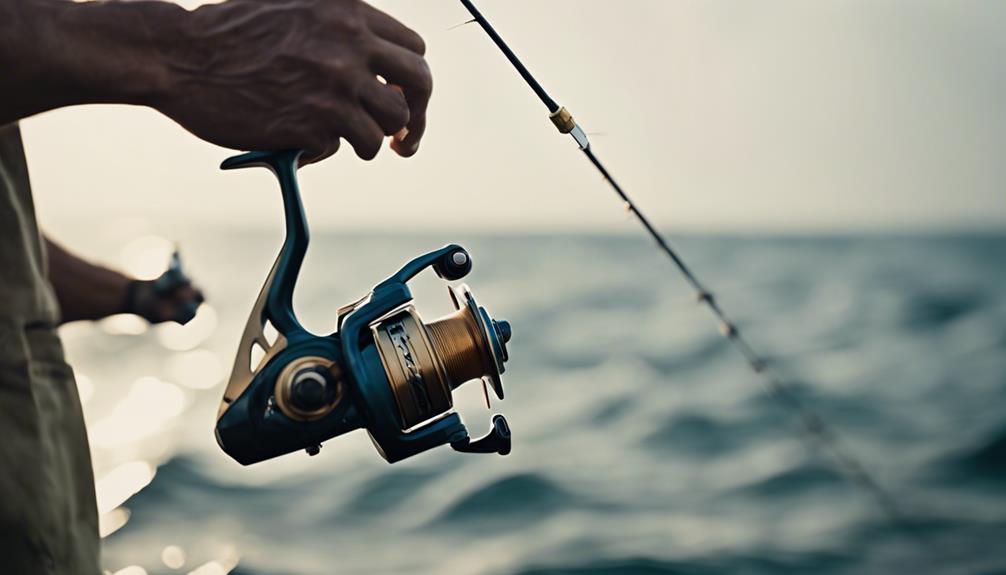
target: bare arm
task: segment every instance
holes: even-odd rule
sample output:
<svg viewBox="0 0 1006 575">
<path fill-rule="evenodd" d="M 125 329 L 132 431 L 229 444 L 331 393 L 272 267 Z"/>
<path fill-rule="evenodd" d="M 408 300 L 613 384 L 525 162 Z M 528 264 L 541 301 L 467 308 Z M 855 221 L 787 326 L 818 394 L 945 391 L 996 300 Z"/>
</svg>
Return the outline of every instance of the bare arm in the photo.
<svg viewBox="0 0 1006 575">
<path fill-rule="evenodd" d="M 167 293 L 158 293 L 155 287 L 155 281 L 136 280 L 116 271 L 87 262 L 46 237 L 44 239 L 48 257 L 48 275 L 61 309 L 60 323 L 82 320 L 95 320 L 119 313 L 135 313 L 153 324 L 176 319 L 180 310 L 201 303 L 203 299 L 202 293 L 188 282 L 175 286 Z"/>
<path fill-rule="evenodd" d="M 70 253 L 57 244 L 45 237 L 45 245 L 48 257 L 48 274 L 62 312 L 61 323 L 79 320 L 90 320 L 99 319 L 111 315 L 125 312 L 127 289 L 131 279 L 121 273 L 89 263 Z"/>
<path fill-rule="evenodd" d="M 395 135 L 391 148 L 405 157 L 415 153 L 425 129 L 425 113 L 432 87 L 421 38 L 399 22 L 359 0 L 234 0 L 189 11 L 165 2 L 147 1 L 126 2 L 104 1 L 77 3 L 66 0 L 0 0 L 0 125 L 62 106 L 90 103 L 120 103 L 150 106 L 169 116 L 199 138 L 234 149 L 306 148 L 314 160 L 336 152 L 341 138 L 348 140 L 362 159 L 376 156 L 386 135 Z"/>
<path fill-rule="evenodd" d="M 4 95 L 0 102 L 0 125 L 47 110 L 76 104 L 103 103 L 143 104 L 165 89 L 169 76 L 164 63 L 158 58 L 156 43 L 145 23 L 150 18 L 160 18 L 163 28 L 180 25 L 182 9 L 166 3 L 103 3 L 99 5 L 77 4 L 60 0 L 0 0 L 0 67 L 4 72 L 0 77 L 0 89 Z"/>
</svg>

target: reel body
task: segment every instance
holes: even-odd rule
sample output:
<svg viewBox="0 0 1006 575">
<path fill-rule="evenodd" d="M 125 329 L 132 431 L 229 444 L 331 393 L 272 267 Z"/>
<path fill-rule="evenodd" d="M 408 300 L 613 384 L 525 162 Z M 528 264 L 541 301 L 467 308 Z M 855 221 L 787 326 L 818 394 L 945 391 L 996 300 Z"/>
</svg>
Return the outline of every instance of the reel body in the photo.
<svg viewBox="0 0 1006 575">
<path fill-rule="evenodd" d="M 479 379 L 503 399 L 501 376 L 504 370 L 511 330 L 508 322 L 494 320 L 465 286 L 449 289 L 457 311 L 451 315 L 426 324 L 415 308 L 408 281 L 428 267 L 447 282 L 462 279 L 471 269 L 471 257 L 460 245 L 449 245 L 415 258 L 360 299 L 339 309 L 337 332 L 322 337 L 303 329 L 292 308 L 292 294 L 308 243 L 308 231 L 296 179 L 299 151 L 251 152 L 227 159 L 221 167 L 227 169 L 257 166 L 270 168 L 280 181 L 286 220 L 286 239 L 252 309 L 218 413 L 215 434 L 220 447 L 238 462 L 246 465 L 301 449 L 316 455 L 323 441 L 364 427 L 381 455 L 391 463 L 447 443 L 460 452 L 510 453 L 510 430 L 502 415 L 495 415 L 489 435 L 473 441 L 453 406 L 452 390 L 466 382 Z M 276 328 L 277 336 L 270 342 L 264 331 L 267 322 Z M 264 355 L 254 366 L 252 351 L 257 345 Z"/>
</svg>

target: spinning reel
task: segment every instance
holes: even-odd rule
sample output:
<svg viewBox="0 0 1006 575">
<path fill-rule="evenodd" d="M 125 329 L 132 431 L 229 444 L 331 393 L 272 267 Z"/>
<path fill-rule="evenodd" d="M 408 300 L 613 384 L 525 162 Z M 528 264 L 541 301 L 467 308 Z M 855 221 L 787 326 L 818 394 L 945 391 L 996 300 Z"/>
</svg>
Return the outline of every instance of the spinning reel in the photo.
<svg viewBox="0 0 1006 575">
<path fill-rule="evenodd" d="M 448 288 L 457 312 L 432 322 L 425 323 L 414 307 L 407 282 L 429 266 L 445 281 L 462 279 L 471 269 L 471 257 L 460 245 L 450 245 L 415 258 L 359 300 L 338 309 L 337 332 L 326 336 L 313 335 L 302 327 L 292 308 L 292 295 L 308 243 L 308 231 L 296 178 L 299 151 L 251 152 L 230 158 L 221 165 L 224 170 L 255 166 L 270 168 L 280 181 L 286 221 L 286 238 L 250 314 L 218 413 L 215 437 L 224 451 L 244 466 L 300 449 L 316 455 L 323 441 L 364 427 L 382 456 L 392 463 L 446 443 L 459 452 L 509 454 L 511 445 L 510 430 L 502 414 L 493 416 L 491 432 L 473 441 L 453 406 L 452 390 L 469 381 L 480 379 L 503 399 L 501 376 L 504 371 L 511 328 L 506 321 L 493 319 L 466 287 Z M 251 364 L 253 347 L 258 346 L 265 354 L 255 367 Z M 268 321 L 279 334 L 269 342 L 263 329 Z"/>
</svg>

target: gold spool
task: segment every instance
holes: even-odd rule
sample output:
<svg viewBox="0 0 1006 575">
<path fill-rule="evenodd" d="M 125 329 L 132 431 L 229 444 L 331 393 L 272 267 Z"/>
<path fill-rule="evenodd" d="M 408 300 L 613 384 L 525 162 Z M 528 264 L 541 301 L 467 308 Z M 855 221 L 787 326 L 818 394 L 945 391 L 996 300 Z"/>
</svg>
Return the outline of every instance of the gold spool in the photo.
<svg viewBox="0 0 1006 575">
<path fill-rule="evenodd" d="M 444 371 L 420 318 L 414 308 L 410 307 L 376 324 L 372 329 L 379 354 L 395 399 L 404 429 L 408 429 L 450 409 L 453 405 L 451 393 L 447 383 Z"/>
<path fill-rule="evenodd" d="M 465 305 L 455 313 L 425 325 L 415 309 L 411 306 L 377 323 L 372 329 L 379 353 L 405 430 L 450 410 L 453 405 L 452 390 L 466 382 L 483 377 L 493 369 L 488 343 L 471 308 Z"/>
<path fill-rule="evenodd" d="M 433 346 L 447 373 L 449 385 L 453 389 L 468 381 L 482 377 L 486 373 L 488 356 L 481 330 L 476 319 L 468 308 L 464 307 L 451 315 L 427 324 L 426 328 Z"/>
</svg>

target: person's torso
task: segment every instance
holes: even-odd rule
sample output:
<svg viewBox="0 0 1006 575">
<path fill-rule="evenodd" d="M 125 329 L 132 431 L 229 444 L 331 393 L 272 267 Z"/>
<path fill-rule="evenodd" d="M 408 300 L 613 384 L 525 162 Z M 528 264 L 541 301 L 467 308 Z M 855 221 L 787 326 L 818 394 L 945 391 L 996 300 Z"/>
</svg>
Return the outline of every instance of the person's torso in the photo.
<svg viewBox="0 0 1006 575">
<path fill-rule="evenodd" d="M 99 574 L 99 544 L 93 475 L 81 408 L 72 369 L 66 364 L 56 329 L 59 313 L 55 297 L 47 281 L 45 254 L 36 221 L 20 133 L 16 125 L 0 126 L 0 563 L 3 573 Z"/>
<path fill-rule="evenodd" d="M 19 130 L 17 124 L 0 127 L 0 318 L 14 318 L 27 324 L 38 323 L 57 324 L 58 311 L 53 294 L 46 280 L 45 257 L 38 228 L 36 222 L 27 169 Z"/>
</svg>

